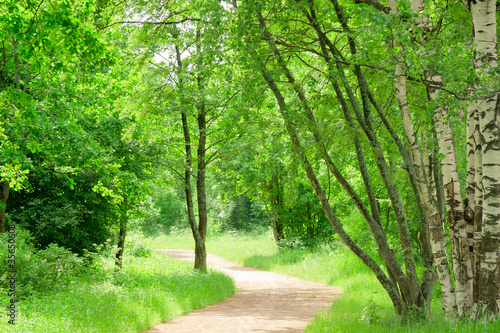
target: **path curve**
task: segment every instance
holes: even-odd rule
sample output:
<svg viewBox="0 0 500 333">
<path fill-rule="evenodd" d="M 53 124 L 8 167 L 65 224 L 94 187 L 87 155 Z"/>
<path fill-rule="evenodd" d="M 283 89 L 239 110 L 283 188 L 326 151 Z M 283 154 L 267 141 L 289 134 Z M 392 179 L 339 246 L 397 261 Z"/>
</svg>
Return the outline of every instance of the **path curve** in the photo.
<svg viewBox="0 0 500 333">
<path fill-rule="evenodd" d="M 329 307 L 333 300 L 341 296 L 340 289 L 323 284 L 307 281 L 270 272 L 240 266 L 213 255 L 207 254 L 207 260 L 208 266 L 229 275 L 235 282 L 238 291 L 231 297 L 220 303 L 193 312 L 165 323 L 160 324 L 146 332 L 149 333 L 179 333 L 186 332 L 209 333 L 288 332 L 303 332 L 308 323 L 319 310 Z M 194 251 L 182 250 L 159 250 L 159 252 L 176 259 L 188 261 L 194 261 Z"/>
</svg>

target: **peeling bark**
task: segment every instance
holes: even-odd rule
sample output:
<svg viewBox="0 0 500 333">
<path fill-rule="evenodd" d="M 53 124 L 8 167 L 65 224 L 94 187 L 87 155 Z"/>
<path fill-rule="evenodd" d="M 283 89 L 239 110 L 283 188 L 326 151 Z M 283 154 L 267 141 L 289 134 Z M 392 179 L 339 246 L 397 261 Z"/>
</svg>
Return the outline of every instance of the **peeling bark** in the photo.
<svg viewBox="0 0 500 333">
<path fill-rule="evenodd" d="M 441 167 L 445 191 L 445 195 L 452 248 L 452 256 L 458 311 L 459 316 L 464 316 L 471 313 L 473 302 L 473 282 L 472 267 L 469 258 L 469 254 L 468 239 L 466 231 L 466 223 L 464 217 L 464 212 L 457 166 L 457 162 L 455 148 L 446 110 L 437 108 L 435 111 L 435 119 L 439 150 L 440 154 L 444 156 L 441 162 Z M 431 96 L 436 92 L 430 90 Z"/>
<path fill-rule="evenodd" d="M 482 179 L 483 171 L 482 150 L 481 137 L 479 125 L 479 113 L 477 108 L 477 104 L 474 100 L 473 104 L 474 120 L 474 132 L 475 150 L 474 154 L 475 174 L 475 188 L 474 199 L 475 203 L 474 210 L 474 234 L 473 238 L 474 254 L 474 277 L 473 298 L 475 307 L 478 311 L 480 306 L 479 304 L 480 300 L 479 297 L 480 283 L 479 279 L 480 265 L 482 258 L 480 249 L 482 237 L 483 200 L 483 183 Z"/>
<path fill-rule="evenodd" d="M 479 248 L 480 255 L 478 294 L 479 302 L 484 302 L 484 308 L 478 307 L 478 314 L 483 313 L 494 315 L 500 313 L 500 203 L 500 109 L 498 91 L 498 87 L 491 87 L 486 79 L 493 75 L 492 71 L 498 66 L 497 55 L 496 6 L 496 0 L 487 0 L 469 3 L 474 27 L 473 45 L 474 49 L 474 65 L 478 79 L 476 86 L 479 94 L 475 101 L 477 107 L 482 154 L 482 172 L 483 204 L 481 234 L 481 242 Z"/>
<path fill-rule="evenodd" d="M 437 204 L 433 193 L 432 180 L 427 177 L 424 160 L 418 139 L 413 127 L 408 107 L 406 87 L 406 70 L 401 59 L 396 59 L 397 62 L 395 71 L 396 79 L 396 96 L 401 114 L 403 127 L 405 135 L 410 146 L 410 152 L 409 156 L 416 178 L 421 201 L 426 214 L 428 222 L 430 236 L 429 237 L 439 280 L 442 287 L 442 301 L 446 316 L 448 316 L 457 311 L 457 302 L 455 298 L 455 291 L 445 247 L 444 226 L 441 219 L 441 215 L 436 206 Z M 417 15 L 415 23 L 419 28 L 421 46 L 423 47 L 424 38 L 423 34 L 427 27 L 427 22 L 425 16 L 421 15 L 424 7 L 423 1 L 411 1 L 411 9 Z M 392 14 L 396 14 L 398 10 L 395 2 L 389 2 Z"/>
</svg>

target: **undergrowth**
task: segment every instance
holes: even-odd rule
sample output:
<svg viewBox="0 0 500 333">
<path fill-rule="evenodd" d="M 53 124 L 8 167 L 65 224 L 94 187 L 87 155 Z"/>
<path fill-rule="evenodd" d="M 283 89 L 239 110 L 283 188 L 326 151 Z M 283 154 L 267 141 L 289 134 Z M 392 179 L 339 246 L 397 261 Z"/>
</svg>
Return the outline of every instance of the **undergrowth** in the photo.
<svg viewBox="0 0 500 333">
<path fill-rule="evenodd" d="M 113 249 L 102 250 L 100 254 L 88 254 L 83 258 L 76 257 L 65 249 L 54 245 L 45 250 L 36 251 L 30 243 L 29 233 L 18 231 L 16 239 L 16 263 L 18 279 L 16 283 L 16 308 L 15 327 L 7 322 L 6 307 L 10 300 L 4 284 L 0 296 L 0 332 L 34 332 L 38 333 L 73 332 L 141 332 L 158 323 L 166 321 L 191 311 L 223 300 L 231 295 L 235 290 L 233 282 L 230 278 L 218 272 L 210 271 L 206 274 L 193 271 L 191 264 L 170 259 L 166 256 L 154 253 L 149 245 L 149 241 L 137 235 L 130 237 L 130 251 L 124 256 L 123 271 L 114 272 Z M 1 283 L 7 273 L 5 264 L 2 260 L 0 268 Z M 0 258 L 4 258 L 6 251 L 2 242 Z"/>
</svg>

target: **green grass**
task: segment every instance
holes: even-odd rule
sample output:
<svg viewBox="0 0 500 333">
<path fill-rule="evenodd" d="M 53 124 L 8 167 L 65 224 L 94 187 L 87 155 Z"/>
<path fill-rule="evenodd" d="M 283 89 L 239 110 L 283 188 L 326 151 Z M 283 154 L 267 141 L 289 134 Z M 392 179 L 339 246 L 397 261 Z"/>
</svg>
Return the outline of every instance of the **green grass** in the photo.
<svg viewBox="0 0 500 333">
<path fill-rule="evenodd" d="M 220 273 L 211 271 L 207 274 L 194 272 L 191 264 L 180 262 L 159 254 L 155 254 L 150 257 L 144 258 L 126 257 L 123 272 L 113 273 L 113 261 L 108 261 L 103 269 L 94 274 L 88 274 L 75 278 L 66 285 L 57 287 L 51 294 L 33 295 L 17 303 L 16 326 L 8 324 L 4 312 L 0 316 L 0 332 L 42 333 L 69 332 L 141 332 L 158 323 L 166 321 L 191 311 L 223 300 L 231 295 L 235 290 L 234 284 L 230 278 Z M 4 294 L 0 299 L 3 311 L 8 300 Z"/>
<path fill-rule="evenodd" d="M 331 308 L 324 312 L 318 314 L 306 329 L 306 333 L 321 332 L 419 332 L 500 332 L 500 321 L 493 323 L 474 323 L 465 321 L 453 322 L 444 320 L 439 299 L 434 299 L 432 305 L 432 315 L 425 321 L 414 320 L 405 325 L 401 324 L 386 293 L 369 269 L 364 266 L 354 255 L 341 244 L 337 243 L 327 246 L 323 246 L 314 251 L 301 248 L 279 251 L 278 250 L 270 233 L 264 234 L 227 233 L 207 236 L 207 252 L 217 255 L 242 265 L 275 272 L 308 280 L 329 284 L 340 288 L 344 295 L 332 304 Z M 194 243 L 190 234 L 185 231 L 153 239 L 153 247 L 159 249 L 194 249 Z"/>
</svg>

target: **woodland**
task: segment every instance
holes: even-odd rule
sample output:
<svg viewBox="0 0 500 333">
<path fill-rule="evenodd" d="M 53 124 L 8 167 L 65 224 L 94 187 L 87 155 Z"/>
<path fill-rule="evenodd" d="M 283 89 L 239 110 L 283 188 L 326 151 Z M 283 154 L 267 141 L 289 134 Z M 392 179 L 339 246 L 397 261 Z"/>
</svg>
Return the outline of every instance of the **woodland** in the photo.
<svg viewBox="0 0 500 333">
<path fill-rule="evenodd" d="M 437 288 L 445 319 L 496 320 L 500 311 L 500 87 L 498 64 L 496 0 L 251 0 L 247 1 L 169 0 L 4 0 L 0 4 L 0 235 L 13 226 L 28 234 L 34 251 L 58 248 L 78 258 L 112 247 L 116 272 L 122 269 L 130 231 L 156 235 L 189 228 L 195 243 L 195 270 L 206 271 L 207 238 L 212 234 L 235 230 L 253 232 L 271 229 L 276 246 L 283 251 L 300 245 L 311 249 L 335 240 L 343 243 L 376 277 L 397 314 L 403 319 L 428 309 Z M 1 257 L 0 285 L 6 284 L 6 259 Z"/>
</svg>

